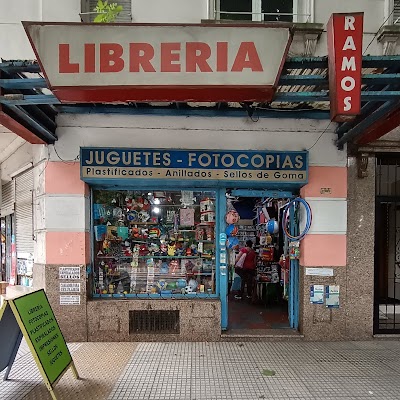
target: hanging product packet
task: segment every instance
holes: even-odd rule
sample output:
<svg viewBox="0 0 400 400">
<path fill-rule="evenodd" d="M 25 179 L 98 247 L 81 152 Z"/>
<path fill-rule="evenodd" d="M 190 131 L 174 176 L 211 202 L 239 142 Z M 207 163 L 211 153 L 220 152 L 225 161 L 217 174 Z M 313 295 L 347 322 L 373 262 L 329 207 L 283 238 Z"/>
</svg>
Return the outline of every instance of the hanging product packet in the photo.
<svg viewBox="0 0 400 400">
<path fill-rule="evenodd" d="M 243 268 L 244 263 L 247 253 L 243 253 L 240 258 L 239 258 L 235 264 L 235 267 L 238 268 Z"/>
</svg>

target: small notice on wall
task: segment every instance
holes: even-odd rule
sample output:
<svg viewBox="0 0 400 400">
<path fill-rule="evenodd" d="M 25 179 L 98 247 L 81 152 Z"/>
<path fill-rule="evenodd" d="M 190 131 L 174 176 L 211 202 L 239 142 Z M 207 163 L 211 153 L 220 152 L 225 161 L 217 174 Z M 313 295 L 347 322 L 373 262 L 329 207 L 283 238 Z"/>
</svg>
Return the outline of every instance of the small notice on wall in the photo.
<svg viewBox="0 0 400 400">
<path fill-rule="evenodd" d="M 60 295 L 60 305 L 80 305 L 80 295 Z"/>
<path fill-rule="evenodd" d="M 60 292 L 80 292 L 81 290 L 81 284 L 79 283 L 75 283 L 60 283 Z"/>
<path fill-rule="evenodd" d="M 340 290 L 339 285 L 328 285 L 330 286 L 326 286 L 325 291 L 326 289 L 325 296 L 325 304 L 327 308 L 339 308 L 339 292 Z"/>
<path fill-rule="evenodd" d="M 315 304 L 323 304 L 324 302 L 324 285 L 311 285 L 310 288 L 310 303 Z"/>
<path fill-rule="evenodd" d="M 60 280 L 63 279 L 75 280 L 80 279 L 80 272 L 81 268 L 79 267 L 59 267 L 59 278 Z"/>
<path fill-rule="evenodd" d="M 309 276 L 334 276 L 334 273 L 333 268 L 306 268 L 306 275 Z"/>
</svg>

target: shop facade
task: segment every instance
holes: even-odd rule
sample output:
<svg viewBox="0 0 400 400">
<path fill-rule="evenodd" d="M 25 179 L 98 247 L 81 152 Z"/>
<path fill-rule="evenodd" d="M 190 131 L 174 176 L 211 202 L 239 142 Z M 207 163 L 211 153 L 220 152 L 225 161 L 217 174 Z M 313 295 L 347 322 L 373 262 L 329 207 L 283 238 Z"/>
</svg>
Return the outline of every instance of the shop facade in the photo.
<svg viewBox="0 0 400 400">
<path fill-rule="evenodd" d="M 331 144 L 332 132 L 308 152 L 302 149 L 305 143 L 311 147 L 323 125 L 322 121 L 279 119 L 263 119 L 250 131 L 242 119 L 217 117 L 203 118 L 195 117 L 76 115 L 59 116 L 59 129 L 66 132 L 58 147 L 58 154 L 64 160 L 72 160 L 80 153 L 80 162 L 61 162 L 54 152 L 37 172 L 38 185 L 37 204 L 42 210 L 40 230 L 37 234 L 42 262 L 35 263 L 35 283 L 44 285 L 66 335 L 76 340 L 219 340 L 223 332 L 229 332 L 229 272 L 231 265 L 226 235 L 228 226 L 225 216 L 229 208 L 227 195 L 240 197 L 290 199 L 302 194 L 312 208 L 314 222 L 300 249 L 300 270 L 293 290 L 291 323 L 293 328 L 314 340 L 315 322 L 307 313 L 317 307 L 332 316 L 332 323 L 336 324 L 336 316 L 344 312 L 343 303 L 336 309 L 325 309 L 325 305 L 311 305 L 308 280 L 345 284 L 339 279 L 346 263 L 346 192 L 347 172 L 345 155 Z M 268 181 L 265 176 L 260 180 L 237 179 L 237 175 L 255 173 L 244 167 L 211 169 L 198 165 L 199 157 L 203 165 L 222 161 L 228 165 L 237 160 L 244 166 L 253 160 L 260 173 L 267 159 L 273 164 L 280 156 L 280 176 L 289 173 L 294 181 L 282 180 Z M 326 278 L 305 276 L 305 267 L 332 268 L 335 276 Z M 224 173 L 235 178 L 223 180 L 182 177 L 192 173 L 204 175 Z M 123 170 L 129 173 L 166 173 L 161 179 L 137 177 L 120 178 Z M 149 148 L 147 131 L 157 129 L 158 148 Z M 155 318 L 156 332 L 149 333 L 146 318 Z M 171 149 L 168 144 L 179 141 L 181 150 Z M 156 166 L 164 160 L 170 160 L 167 168 Z M 115 122 L 115 128 L 102 128 L 106 120 L 108 124 Z M 241 151 L 247 143 L 252 143 L 253 150 Z M 232 150 L 226 150 L 225 138 L 229 138 Z M 302 134 L 294 140 L 292 132 L 300 130 Z M 138 323 L 146 332 L 134 332 Z M 321 191 L 322 181 L 331 191 Z M 179 221 L 183 218 L 187 220 L 182 226 Z M 212 143 L 213 148 L 207 148 L 206 143 Z M 123 161 L 131 166 L 118 165 Z M 133 165 L 133 160 L 144 165 Z M 193 166 L 184 163 L 190 159 Z M 329 325 L 328 332 L 334 332 Z"/>
<path fill-rule="evenodd" d="M 263 302 L 270 287 L 278 286 L 283 322 L 272 327 L 264 320 L 264 332 L 253 330 L 251 336 L 280 335 L 279 326 L 308 340 L 371 339 L 378 312 L 374 297 L 374 279 L 375 157 L 348 156 L 336 122 L 320 119 L 317 112 L 302 108 L 298 112 L 284 108 L 292 102 L 331 100 L 332 119 L 342 122 L 358 114 L 361 103 L 361 50 L 362 14 L 352 14 L 341 18 L 340 38 L 349 53 L 332 54 L 332 42 L 329 59 L 338 61 L 328 69 L 345 67 L 331 83 L 329 94 L 321 90 L 316 95 L 284 91 L 285 84 L 302 85 L 294 70 L 304 61 L 316 66 L 319 74 L 308 77 L 317 91 L 320 84 L 327 90 L 327 59 L 288 59 L 278 94 L 275 90 L 293 38 L 290 25 L 276 24 L 273 45 L 265 47 L 261 32 L 269 27 L 235 26 L 231 38 L 228 27 L 196 25 L 168 34 L 169 25 L 152 26 L 134 25 L 143 41 L 129 44 L 126 36 L 107 47 L 116 26 L 92 27 L 82 24 L 25 24 L 25 30 L 33 29 L 32 45 L 45 54 L 36 54 L 52 92 L 68 105 L 59 107 L 55 146 L 32 145 L 29 150 L 32 160 L 32 187 L 34 255 L 34 286 L 45 289 L 68 341 L 207 340 L 227 339 L 234 330 L 236 339 L 246 334 L 240 331 L 260 322 L 244 318 L 248 313 L 242 309 L 240 323 L 231 317 L 238 309 L 233 296 L 235 253 L 251 237 L 261 259 L 257 292 Z M 306 236 L 298 243 L 289 243 L 285 234 L 284 209 L 291 200 L 300 197 L 308 202 L 314 216 Z M 290 51 L 313 49 L 326 55 L 325 34 L 320 26 L 309 26 L 310 32 L 299 29 Z M 301 207 L 286 222 L 287 233 L 295 236 L 304 231 L 308 216 Z M 86 29 L 96 30 L 96 43 L 86 42 Z M 386 60 L 366 60 L 369 67 L 385 65 Z M 285 103 L 283 108 L 269 109 L 269 101 Z M 267 314 L 270 303 L 257 313 L 254 308 L 250 315 Z M 240 219 L 226 219 L 230 211 L 237 211 Z M 64 42 L 68 30 L 78 39 Z M 269 233 L 268 217 L 278 224 Z M 170 86 L 162 86 L 168 73 Z M 196 29 L 197 41 L 189 39 Z M 71 106 L 86 102 L 98 105 Z M 107 105 L 122 101 L 126 106 Z M 163 43 L 166 36 L 174 43 Z M 386 271 L 396 274 L 391 265 Z M 349 127 L 349 120 L 339 128 Z M 22 156 L 22 149 L 13 156 Z"/>
</svg>

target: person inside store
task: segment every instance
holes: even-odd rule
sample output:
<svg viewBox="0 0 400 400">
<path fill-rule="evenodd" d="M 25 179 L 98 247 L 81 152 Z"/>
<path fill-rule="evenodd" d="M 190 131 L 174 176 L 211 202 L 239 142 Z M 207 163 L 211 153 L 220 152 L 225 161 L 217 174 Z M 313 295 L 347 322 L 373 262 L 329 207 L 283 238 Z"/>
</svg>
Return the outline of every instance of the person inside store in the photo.
<svg viewBox="0 0 400 400">
<path fill-rule="evenodd" d="M 242 267 L 236 266 L 234 271 L 240 276 L 241 280 L 241 289 L 239 294 L 235 295 L 235 299 L 240 300 L 245 294 L 245 286 L 246 288 L 247 298 L 250 299 L 252 298 L 254 282 L 256 274 L 256 253 L 253 248 L 253 243 L 250 239 L 246 241 L 246 246 L 242 248 L 237 256 L 235 262 L 235 266 L 245 253 L 246 254 Z"/>
</svg>

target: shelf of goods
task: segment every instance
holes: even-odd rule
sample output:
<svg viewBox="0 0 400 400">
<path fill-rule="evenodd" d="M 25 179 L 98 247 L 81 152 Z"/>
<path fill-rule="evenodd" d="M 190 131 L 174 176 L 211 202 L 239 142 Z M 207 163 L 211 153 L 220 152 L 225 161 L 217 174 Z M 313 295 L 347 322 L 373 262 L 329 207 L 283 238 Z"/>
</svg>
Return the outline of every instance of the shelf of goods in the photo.
<svg viewBox="0 0 400 400">
<path fill-rule="evenodd" d="M 215 213 L 213 209 L 213 200 L 209 198 L 202 199 L 204 192 L 156 192 L 145 194 L 138 192 L 120 192 L 106 193 L 100 191 L 93 194 L 102 204 L 95 202 L 94 213 L 95 224 L 94 228 L 95 244 L 93 297 L 131 297 L 149 295 L 154 296 L 167 295 L 171 296 L 192 294 L 207 295 L 215 293 Z"/>
</svg>

